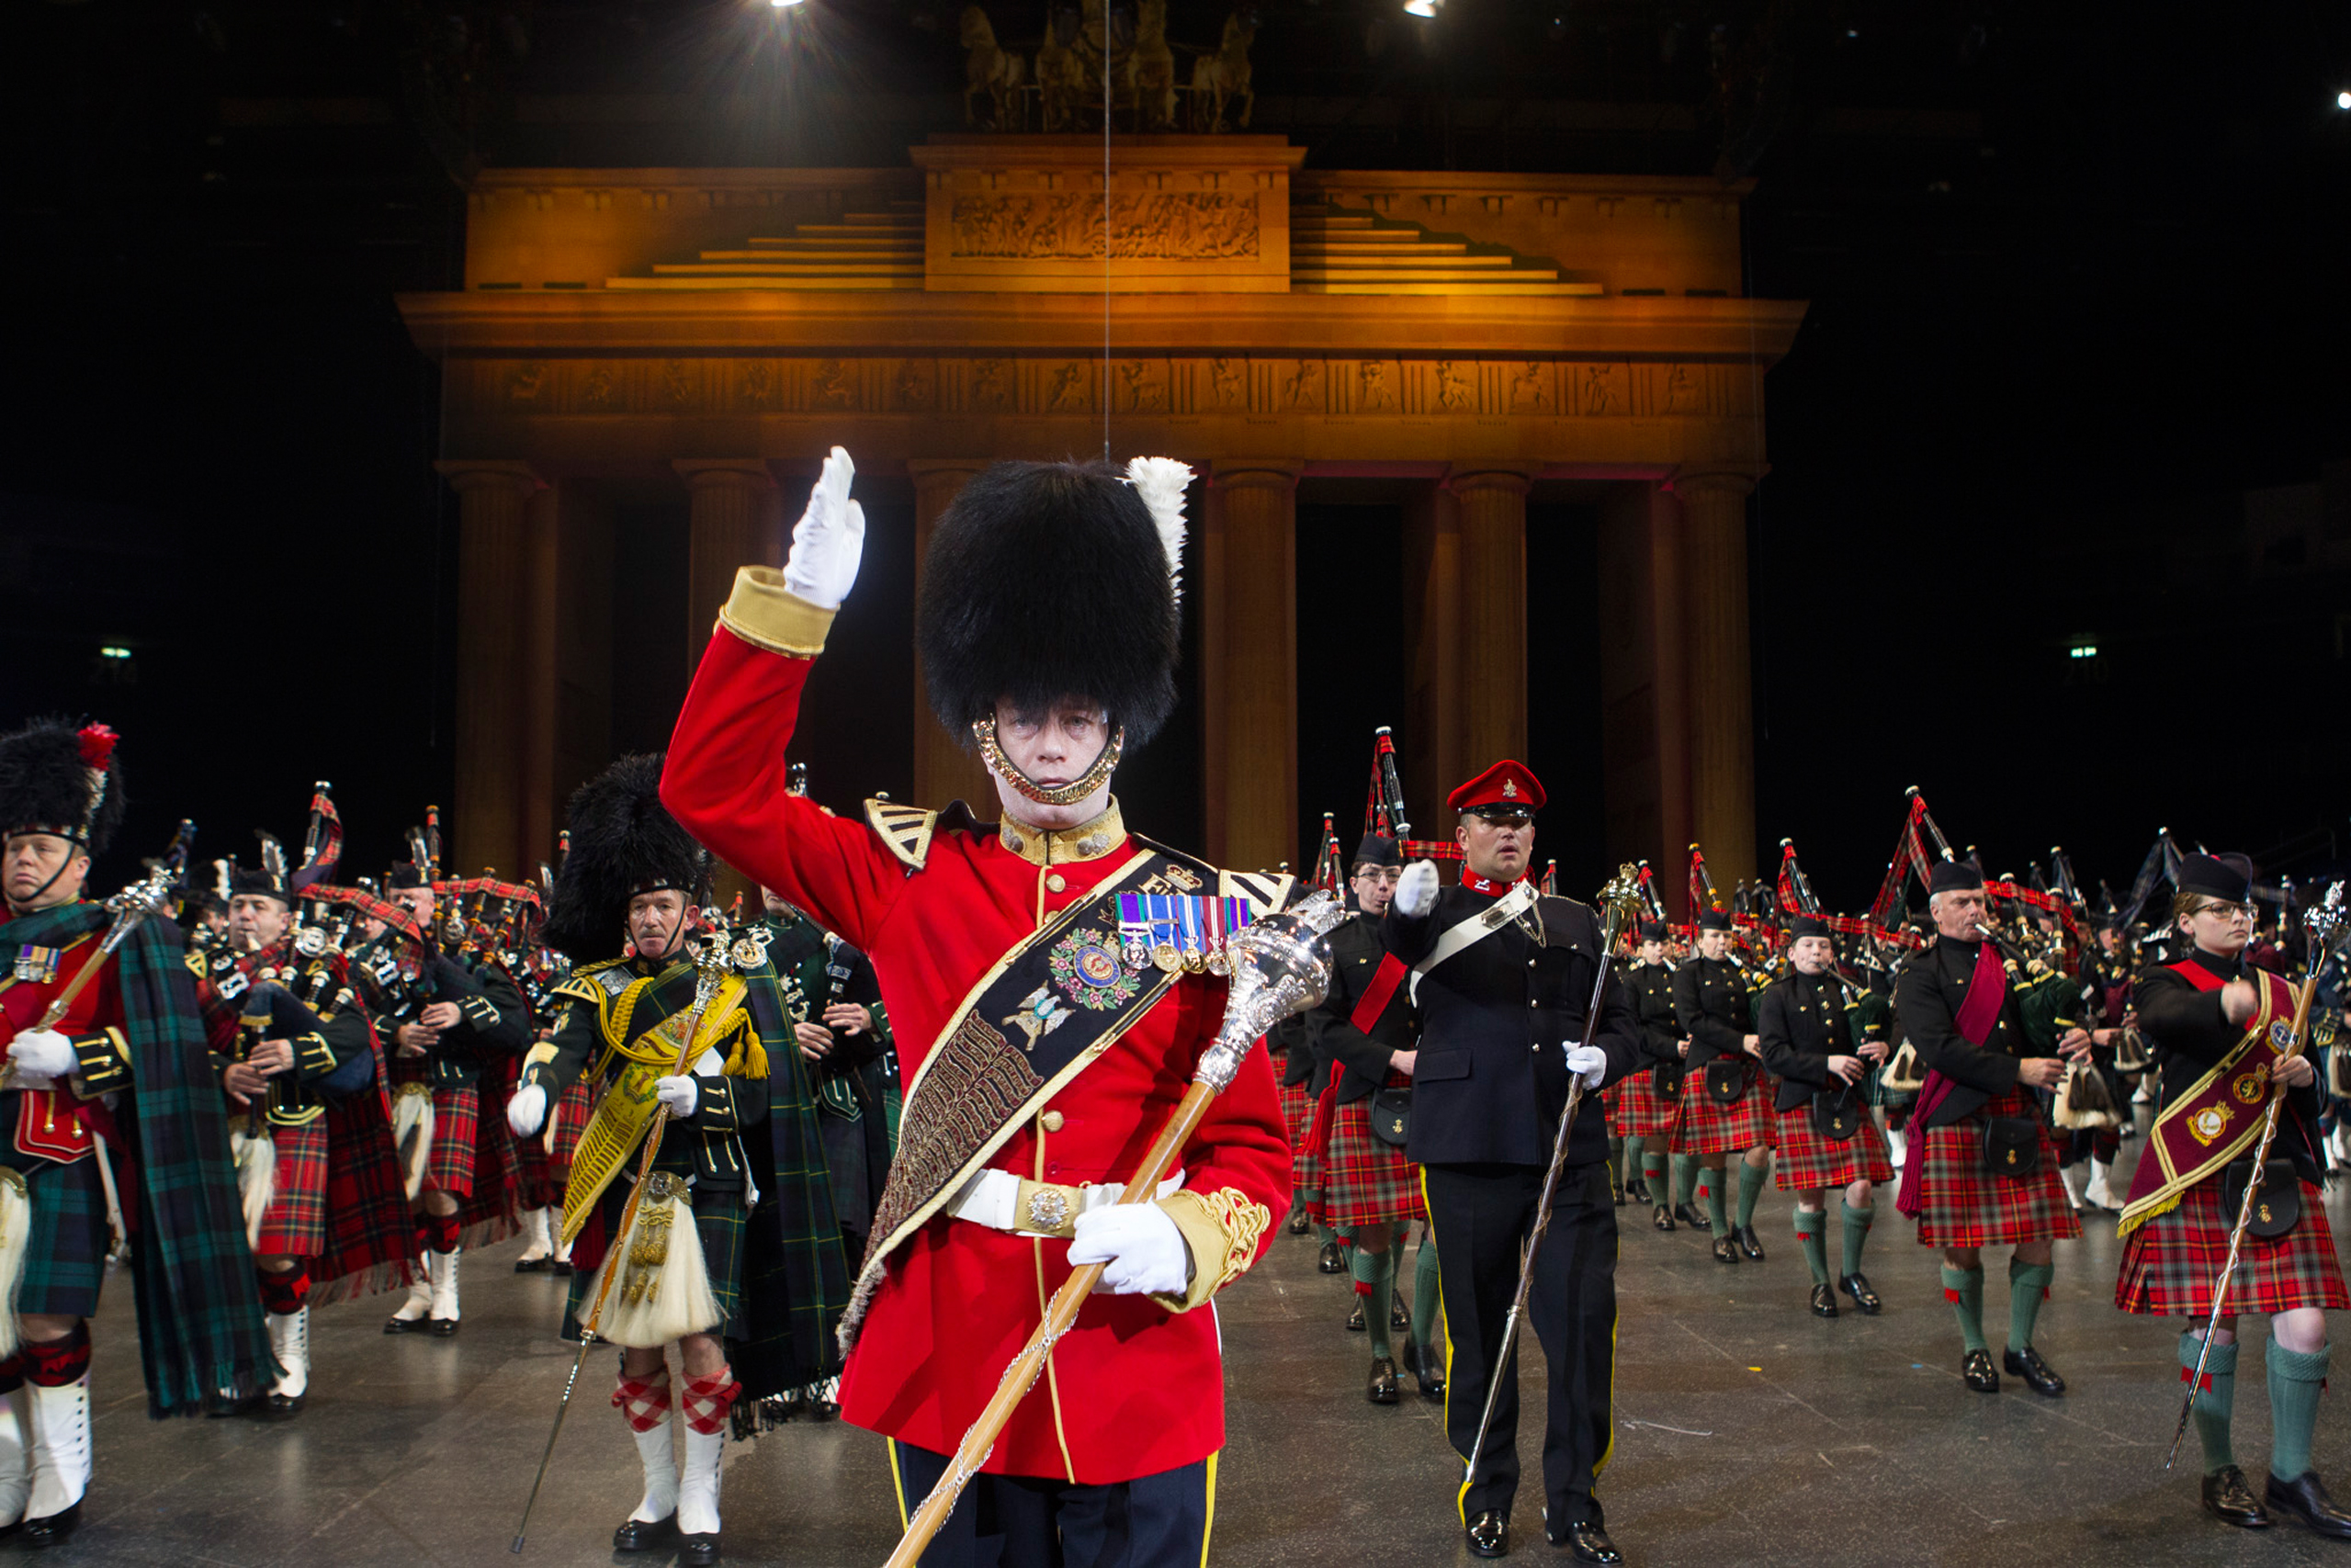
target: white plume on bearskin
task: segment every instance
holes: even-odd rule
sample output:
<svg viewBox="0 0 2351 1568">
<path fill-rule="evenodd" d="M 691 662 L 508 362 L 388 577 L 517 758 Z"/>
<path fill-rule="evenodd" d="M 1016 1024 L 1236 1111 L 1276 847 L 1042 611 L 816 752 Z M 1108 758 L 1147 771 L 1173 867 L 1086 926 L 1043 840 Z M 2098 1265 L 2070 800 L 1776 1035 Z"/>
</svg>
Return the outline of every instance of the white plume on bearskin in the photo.
<svg viewBox="0 0 2351 1568">
<path fill-rule="evenodd" d="M 1194 473 L 1189 465 L 1168 457 L 1139 457 L 1129 461 L 1126 472 L 1130 483 L 1144 501 L 1160 535 L 1171 583 L 1180 603 L 1183 547 L 1187 535 L 1184 509 L 1187 492 Z"/>
</svg>

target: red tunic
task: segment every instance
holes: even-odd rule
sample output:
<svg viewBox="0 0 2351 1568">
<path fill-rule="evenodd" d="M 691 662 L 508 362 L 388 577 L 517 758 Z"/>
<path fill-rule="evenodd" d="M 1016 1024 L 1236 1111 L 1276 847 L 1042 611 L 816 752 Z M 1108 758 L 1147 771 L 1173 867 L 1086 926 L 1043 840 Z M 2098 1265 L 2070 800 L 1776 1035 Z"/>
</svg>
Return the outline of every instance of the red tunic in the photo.
<svg viewBox="0 0 2351 1568">
<path fill-rule="evenodd" d="M 1136 848 L 1113 817 L 1109 846 L 1089 858 L 1036 864 L 989 834 L 939 831 L 919 872 L 909 867 L 866 823 L 845 820 L 787 791 L 785 753 L 812 660 L 761 648 L 722 626 L 705 655 L 672 739 L 661 793 L 666 807 L 698 840 L 871 955 L 910 1083 L 966 996 L 1007 952 L 1131 859 Z M 938 1452 L 955 1449 L 1069 1272 L 1067 1242 L 1027 1238 L 944 1215 L 932 1219 L 893 1255 L 842 1382 L 842 1414 L 854 1424 Z M 1112 1483 L 1199 1461 L 1224 1444 L 1221 1358 L 1214 1310 L 1174 1313 L 1149 1297 L 1095 1295 L 988 1458 L 987 1472 Z M 1125 1181 L 1177 1105 L 1224 1014 L 1225 982 L 1188 976 L 1010 1140 L 989 1165 L 1033 1179 L 1073 1185 Z M 1264 1051 L 1253 1051 L 1187 1145 L 1181 1160 L 1188 1192 L 1220 1195 L 1243 1219 L 1232 1236 L 1232 1272 L 1261 1254 L 1289 1198 L 1290 1155 L 1273 1074 Z M 1204 1279 L 1228 1266 L 1194 1247 L 1195 1266 Z"/>
</svg>

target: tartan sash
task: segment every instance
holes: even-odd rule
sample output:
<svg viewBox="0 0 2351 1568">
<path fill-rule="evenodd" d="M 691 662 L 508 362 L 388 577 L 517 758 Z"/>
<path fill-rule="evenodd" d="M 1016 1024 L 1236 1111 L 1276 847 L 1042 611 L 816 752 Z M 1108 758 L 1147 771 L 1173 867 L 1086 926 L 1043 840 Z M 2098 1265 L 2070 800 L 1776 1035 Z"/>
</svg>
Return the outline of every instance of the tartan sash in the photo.
<svg viewBox="0 0 2351 1568">
<path fill-rule="evenodd" d="M 2259 1137 L 2273 1094 L 2275 1068 L 2293 1048 L 2293 988 L 2278 976 L 2248 965 L 2244 977 L 2256 980 L 2261 998 L 2242 1037 L 2218 1063 L 2155 1119 L 2118 1226 L 2122 1236 L 2176 1207 L 2187 1189 L 2213 1175 L 2244 1152 Z M 2190 960 L 2168 965 L 2202 993 L 2218 992 L 2228 981 Z"/>
<path fill-rule="evenodd" d="M 1990 940 L 1980 943 L 1966 998 L 1954 1016 L 1954 1029 L 1973 1046 L 1982 1047 L 1997 1021 L 2007 993 L 2006 971 Z M 1905 1159 L 1895 1205 L 1898 1213 L 1916 1219 L 1923 1203 L 1923 1158 L 1915 1148 Z M 1929 1118 L 1957 1084 L 1931 1067 L 1924 1077 L 1913 1114 L 1922 1138 Z"/>
</svg>

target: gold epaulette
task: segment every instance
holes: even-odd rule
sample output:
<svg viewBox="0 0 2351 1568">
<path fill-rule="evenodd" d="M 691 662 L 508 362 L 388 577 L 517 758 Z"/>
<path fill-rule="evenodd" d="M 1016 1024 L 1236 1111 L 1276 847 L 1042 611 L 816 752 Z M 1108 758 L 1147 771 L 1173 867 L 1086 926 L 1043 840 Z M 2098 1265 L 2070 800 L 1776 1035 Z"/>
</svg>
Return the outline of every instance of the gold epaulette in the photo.
<svg viewBox="0 0 2351 1568">
<path fill-rule="evenodd" d="M 941 813 L 878 799 L 869 799 L 865 802 L 865 818 L 871 828 L 899 862 L 913 871 L 923 869 Z"/>
</svg>

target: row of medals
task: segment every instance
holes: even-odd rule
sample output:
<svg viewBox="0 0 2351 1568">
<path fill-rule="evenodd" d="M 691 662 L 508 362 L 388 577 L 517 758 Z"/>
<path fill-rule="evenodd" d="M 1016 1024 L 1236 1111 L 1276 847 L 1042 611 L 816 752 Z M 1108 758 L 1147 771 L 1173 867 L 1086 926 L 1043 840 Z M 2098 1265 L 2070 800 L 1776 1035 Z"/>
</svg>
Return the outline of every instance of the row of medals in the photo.
<svg viewBox="0 0 2351 1568">
<path fill-rule="evenodd" d="M 1206 953 L 1188 946 L 1181 948 L 1167 940 L 1147 945 L 1139 932 L 1130 930 L 1124 933 L 1125 941 L 1122 955 L 1130 968 L 1139 970 L 1148 964 L 1168 974 L 1185 973 L 1228 976 L 1231 972 L 1230 961 L 1221 941 L 1213 939 Z"/>
</svg>

